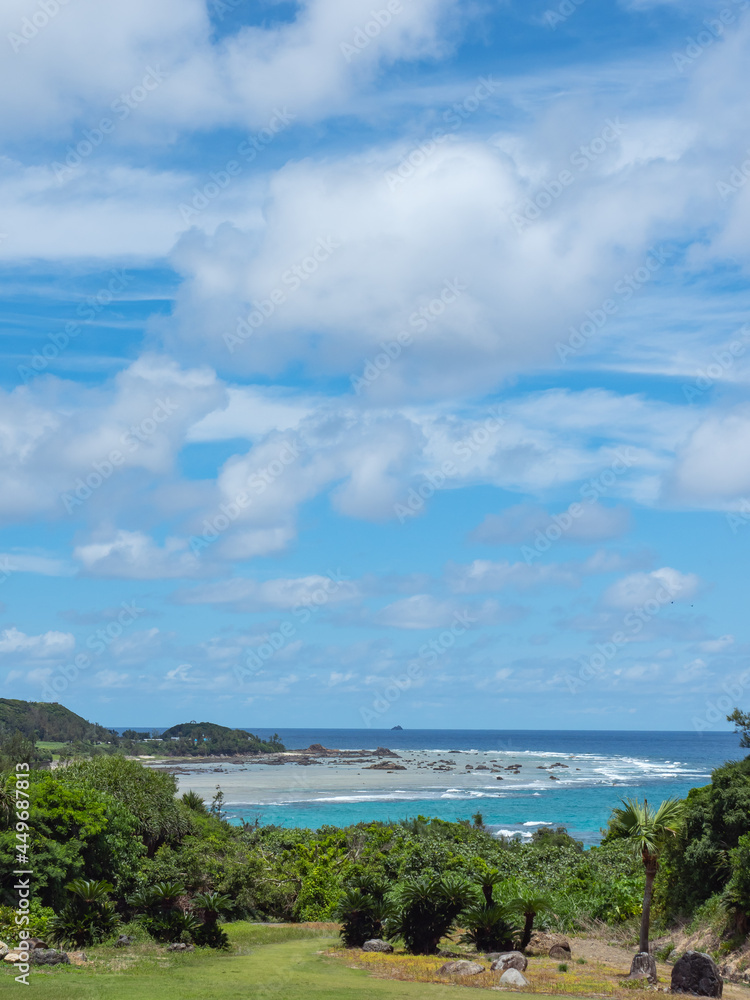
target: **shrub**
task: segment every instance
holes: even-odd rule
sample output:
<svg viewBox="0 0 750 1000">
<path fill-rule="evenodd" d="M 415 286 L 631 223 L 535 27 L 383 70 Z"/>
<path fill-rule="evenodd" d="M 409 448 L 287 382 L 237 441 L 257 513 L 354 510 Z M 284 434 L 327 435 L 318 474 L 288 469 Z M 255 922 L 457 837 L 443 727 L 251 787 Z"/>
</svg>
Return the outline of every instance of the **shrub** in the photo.
<svg viewBox="0 0 750 1000">
<path fill-rule="evenodd" d="M 413 954 L 433 954 L 437 952 L 440 939 L 452 929 L 455 919 L 461 911 L 478 902 L 478 890 L 476 885 L 467 878 L 451 873 L 440 876 L 430 874 L 406 879 L 395 887 L 389 898 L 394 911 L 388 922 L 389 936 L 401 936 L 408 951 Z"/>
<path fill-rule="evenodd" d="M 485 904 L 468 908 L 461 914 L 461 923 L 467 930 L 462 939 L 474 945 L 479 952 L 487 952 L 511 950 L 513 946 L 513 938 L 518 936 L 519 928 L 507 906 L 499 903 Z"/>
<path fill-rule="evenodd" d="M 72 897 L 57 915 L 52 918 L 49 924 L 52 940 L 64 944 L 71 944 L 79 948 L 100 942 L 111 936 L 119 923 L 114 904 L 108 898 L 113 886 L 108 881 L 76 879 L 66 887 Z"/>
</svg>

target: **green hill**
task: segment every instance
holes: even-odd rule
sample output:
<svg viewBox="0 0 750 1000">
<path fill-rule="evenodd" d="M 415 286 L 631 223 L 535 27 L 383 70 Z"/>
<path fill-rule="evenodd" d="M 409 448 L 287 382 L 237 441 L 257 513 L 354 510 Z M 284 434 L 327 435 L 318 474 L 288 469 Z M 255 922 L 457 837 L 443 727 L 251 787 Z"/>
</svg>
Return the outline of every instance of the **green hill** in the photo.
<svg viewBox="0 0 750 1000">
<path fill-rule="evenodd" d="M 91 723 L 58 703 L 33 702 L 11 699 L 0 699 L 0 736 L 8 736 L 19 733 L 28 738 L 45 741 L 78 741 L 99 742 L 111 739 L 112 733 L 100 725 Z"/>
<path fill-rule="evenodd" d="M 175 752 L 182 752 L 207 754 L 228 753 L 262 753 L 275 752 L 285 749 L 276 733 L 267 742 L 242 729 L 233 729 L 215 723 L 203 722 L 190 722 L 176 725 L 163 732 L 161 738 L 175 743 Z"/>
</svg>

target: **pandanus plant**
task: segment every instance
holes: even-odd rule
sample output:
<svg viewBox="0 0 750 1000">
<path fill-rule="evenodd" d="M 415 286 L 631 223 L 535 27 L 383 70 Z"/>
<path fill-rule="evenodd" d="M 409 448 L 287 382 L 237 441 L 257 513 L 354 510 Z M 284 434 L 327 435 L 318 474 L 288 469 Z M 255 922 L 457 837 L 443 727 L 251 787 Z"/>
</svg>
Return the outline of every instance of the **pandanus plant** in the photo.
<svg viewBox="0 0 750 1000">
<path fill-rule="evenodd" d="M 625 799 L 623 803 L 624 808 L 615 809 L 609 824 L 611 834 L 629 842 L 636 857 L 641 857 L 646 875 L 640 931 L 639 952 L 649 954 L 650 915 L 654 882 L 659 866 L 660 857 L 668 841 L 677 834 L 682 822 L 683 803 L 675 799 L 665 800 L 655 809 L 649 805 L 645 798 L 642 804 L 636 800 Z"/>
</svg>

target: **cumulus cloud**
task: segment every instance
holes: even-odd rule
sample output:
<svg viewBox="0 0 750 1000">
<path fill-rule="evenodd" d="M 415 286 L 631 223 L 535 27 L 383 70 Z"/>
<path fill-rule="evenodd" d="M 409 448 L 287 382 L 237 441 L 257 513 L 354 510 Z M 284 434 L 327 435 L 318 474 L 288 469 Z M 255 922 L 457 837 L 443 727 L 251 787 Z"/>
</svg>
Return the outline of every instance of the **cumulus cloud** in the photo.
<svg viewBox="0 0 750 1000">
<path fill-rule="evenodd" d="M 612 608 L 629 609 L 641 605 L 650 600 L 656 600 L 663 605 L 667 602 L 690 601 L 698 591 L 700 583 L 699 577 L 691 573 L 686 574 L 669 567 L 664 567 L 653 571 L 634 573 L 623 578 L 608 588 L 603 596 L 604 603 Z"/>
<path fill-rule="evenodd" d="M 37 635 L 29 635 L 14 627 L 0 631 L 0 656 L 32 662 L 41 660 L 56 659 L 68 656 L 75 646 L 75 639 L 72 634 L 55 631 L 50 631 Z"/>
</svg>

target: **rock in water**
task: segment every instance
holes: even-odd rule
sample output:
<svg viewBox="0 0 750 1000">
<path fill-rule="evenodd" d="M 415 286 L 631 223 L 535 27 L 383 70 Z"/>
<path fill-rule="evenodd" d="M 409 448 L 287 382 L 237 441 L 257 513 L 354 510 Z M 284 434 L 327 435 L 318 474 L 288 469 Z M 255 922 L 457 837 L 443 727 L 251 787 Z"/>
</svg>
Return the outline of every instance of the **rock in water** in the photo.
<svg viewBox="0 0 750 1000">
<path fill-rule="evenodd" d="M 568 960 L 573 956 L 568 941 L 561 942 L 553 944 L 550 948 L 548 954 L 550 958 L 556 959 L 564 961 Z"/>
<path fill-rule="evenodd" d="M 45 965 L 70 964 L 68 956 L 65 952 L 58 951 L 54 949 L 47 949 L 35 948 L 30 951 L 30 963 L 36 965 Z"/>
<path fill-rule="evenodd" d="M 525 971 L 528 965 L 527 957 L 518 951 L 510 951 L 512 952 L 501 953 L 497 955 L 491 966 L 491 970 L 504 972 L 511 968 L 521 972 Z"/>
<path fill-rule="evenodd" d="M 655 985 L 657 982 L 657 972 L 655 959 L 648 952 L 640 952 L 633 957 L 631 968 L 628 979 L 639 979 L 646 978 L 650 984 Z"/>
<path fill-rule="evenodd" d="M 478 963 L 466 960 L 457 960 L 448 962 L 439 969 L 439 974 L 444 975 L 471 976 L 484 972 L 484 967 Z"/>
<path fill-rule="evenodd" d="M 688 950 L 674 965 L 671 977 L 671 988 L 673 993 L 692 993 L 700 996 L 715 997 L 721 997 L 723 990 L 723 981 L 715 961 L 707 954 Z"/>
<path fill-rule="evenodd" d="M 530 985 L 529 981 L 526 978 L 521 972 L 514 968 L 509 968 L 504 972 L 500 978 L 500 983 L 506 985 L 521 987 L 524 987 Z"/>
<path fill-rule="evenodd" d="M 381 939 L 372 939 L 365 942 L 362 947 L 362 950 L 366 952 L 371 952 L 392 953 L 394 949 L 391 944 Z"/>
</svg>

